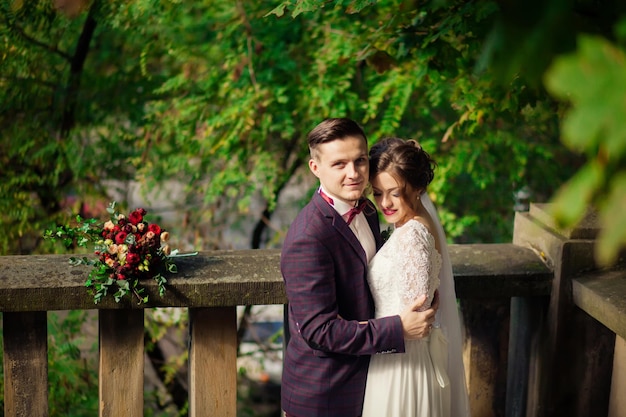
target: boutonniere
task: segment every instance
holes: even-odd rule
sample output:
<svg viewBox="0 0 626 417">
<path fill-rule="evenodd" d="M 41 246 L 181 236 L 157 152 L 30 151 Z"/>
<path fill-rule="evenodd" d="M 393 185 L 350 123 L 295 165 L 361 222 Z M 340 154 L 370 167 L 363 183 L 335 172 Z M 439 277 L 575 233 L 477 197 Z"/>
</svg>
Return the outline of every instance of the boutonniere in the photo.
<svg viewBox="0 0 626 417">
<path fill-rule="evenodd" d="M 381 235 L 383 243 L 385 243 L 389 238 L 393 232 L 393 230 L 394 230 L 392 226 L 388 226 L 386 229 L 381 232 Z"/>
</svg>

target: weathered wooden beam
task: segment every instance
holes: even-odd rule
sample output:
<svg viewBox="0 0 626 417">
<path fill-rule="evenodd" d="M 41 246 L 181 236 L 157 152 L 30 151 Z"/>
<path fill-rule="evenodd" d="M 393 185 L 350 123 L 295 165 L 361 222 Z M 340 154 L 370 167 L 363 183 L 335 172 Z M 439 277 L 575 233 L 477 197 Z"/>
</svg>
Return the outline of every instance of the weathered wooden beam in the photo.
<svg viewBox="0 0 626 417">
<path fill-rule="evenodd" d="M 144 367 L 144 310 L 99 310 L 99 417 L 143 417 Z"/>
<path fill-rule="evenodd" d="M 126 309 L 160 307 L 186 307 L 193 308 L 250 305 L 287 304 L 283 282 L 279 267 L 280 251 L 271 249 L 257 250 L 218 251 L 202 252 L 196 256 L 176 259 L 179 273 L 168 275 L 168 289 L 164 297 L 159 297 L 156 282 L 149 280 L 143 283 L 151 301 L 143 306 L 132 300 L 117 303 L 110 297 L 95 305 L 84 284 L 91 267 L 68 265 L 69 255 L 0 256 L 0 311 L 25 311 L 91 309 Z M 451 245 L 450 250 L 458 297 L 499 297 L 545 295 L 549 294 L 552 277 L 550 269 L 544 265 L 541 258 L 530 249 L 511 244 L 478 244 L 474 245 Z"/>
<path fill-rule="evenodd" d="M 598 224 L 594 213 L 589 212 L 579 227 L 569 230 L 561 230 L 551 217 L 549 206 L 532 204 L 529 213 L 516 214 L 513 243 L 530 248 L 541 256 L 554 270 L 549 302 L 544 315 L 534 325 L 533 343 L 527 357 L 510 358 L 514 361 L 526 360 L 529 368 L 524 374 L 529 376 L 526 411 L 526 416 L 545 417 L 607 415 L 615 334 L 576 307 L 573 300 L 572 281 L 581 271 L 597 269 L 593 256 Z"/>
<path fill-rule="evenodd" d="M 609 410 L 608 417 L 626 417 L 626 396 L 623 395 L 626 391 L 626 339 L 620 337 L 616 337 L 613 370 L 611 384 L 611 393 L 609 403 Z"/>
<path fill-rule="evenodd" d="M 49 416 L 48 403 L 48 372 L 47 349 L 47 315 L 45 311 L 35 311 L 37 312 L 3 313 L 4 363 L 4 417 L 27 417 L 38 416 L 45 417 Z"/>
<path fill-rule="evenodd" d="M 212 416 L 237 417 L 237 347 L 236 308 L 234 307 L 190 309 L 189 375 L 189 405 L 190 417 L 208 417 Z"/>
<path fill-rule="evenodd" d="M 81 309 L 129 309 L 159 307 L 212 307 L 244 305 L 284 304 L 286 300 L 279 264 L 280 251 L 276 250 L 239 250 L 234 251 L 223 251 L 203 252 L 196 256 L 177 258 L 178 273 L 166 275 L 169 281 L 166 293 L 162 299 L 158 294 L 157 284 L 152 280 L 142 282 L 150 299 L 150 303 L 139 305 L 130 298 L 119 303 L 108 297 L 96 305 L 84 284 L 92 267 L 85 266 L 69 266 L 69 255 L 0 256 L 0 311 L 66 310 Z"/>
<path fill-rule="evenodd" d="M 507 353 L 510 311 L 508 298 L 462 298 L 460 304 L 465 329 L 464 362 L 468 384 L 469 403 L 473 416 L 490 417 L 501 416 L 505 406 L 507 367 Z"/>
<path fill-rule="evenodd" d="M 572 280 L 573 300 L 576 305 L 622 338 L 626 339 L 626 271 L 623 269 L 616 269 L 612 270 L 603 270 L 582 274 Z"/>
<path fill-rule="evenodd" d="M 511 244 L 457 244 L 448 246 L 455 279 L 456 294 L 458 298 L 506 298 L 516 296 L 538 296 L 549 295 L 552 284 L 553 273 L 538 253 L 529 248 Z"/>
</svg>

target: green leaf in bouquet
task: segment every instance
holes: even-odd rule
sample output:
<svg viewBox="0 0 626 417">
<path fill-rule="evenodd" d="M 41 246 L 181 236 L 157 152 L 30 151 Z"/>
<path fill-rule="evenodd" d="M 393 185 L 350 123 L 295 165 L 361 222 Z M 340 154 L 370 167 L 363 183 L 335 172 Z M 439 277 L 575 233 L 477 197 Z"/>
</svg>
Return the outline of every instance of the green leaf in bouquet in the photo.
<svg viewBox="0 0 626 417">
<path fill-rule="evenodd" d="M 112 215 L 116 214 L 116 212 L 115 208 L 116 202 L 114 201 L 110 203 L 110 204 L 106 209 L 108 213 Z"/>
<path fill-rule="evenodd" d="M 128 290 L 126 291 L 130 290 L 130 286 L 128 281 L 126 280 L 116 280 L 116 283 L 121 289 Z"/>
</svg>

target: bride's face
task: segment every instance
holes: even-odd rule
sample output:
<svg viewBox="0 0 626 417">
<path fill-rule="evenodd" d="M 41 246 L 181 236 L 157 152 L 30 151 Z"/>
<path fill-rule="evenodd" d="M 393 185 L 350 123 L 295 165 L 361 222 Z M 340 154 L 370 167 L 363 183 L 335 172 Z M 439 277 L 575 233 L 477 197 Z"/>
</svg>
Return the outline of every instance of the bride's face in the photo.
<svg viewBox="0 0 626 417">
<path fill-rule="evenodd" d="M 373 178 L 371 182 L 374 198 L 379 209 L 383 214 L 387 222 L 393 224 L 397 227 L 401 226 L 407 221 L 416 215 L 415 209 L 409 205 L 407 201 L 410 201 L 410 196 L 403 196 L 403 184 L 400 184 L 393 176 L 386 172 L 381 172 Z M 410 185 L 406 187 L 410 190 Z"/>
</svg>

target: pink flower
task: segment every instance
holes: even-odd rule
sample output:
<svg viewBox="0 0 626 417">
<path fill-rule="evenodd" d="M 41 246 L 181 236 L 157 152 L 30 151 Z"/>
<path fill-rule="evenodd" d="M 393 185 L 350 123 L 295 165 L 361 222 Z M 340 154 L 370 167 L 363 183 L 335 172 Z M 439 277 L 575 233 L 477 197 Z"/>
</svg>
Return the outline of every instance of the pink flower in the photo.
<svg viewBox="0 0 626 417">
<path fill-rule="evenodd" d="M 115 226 L 113 222 L 110 220 L 106 222 L 103 227 L 105 231 L 106 230 L 109 231 L 109 230 L 113 230 Z"/>
</svg>

